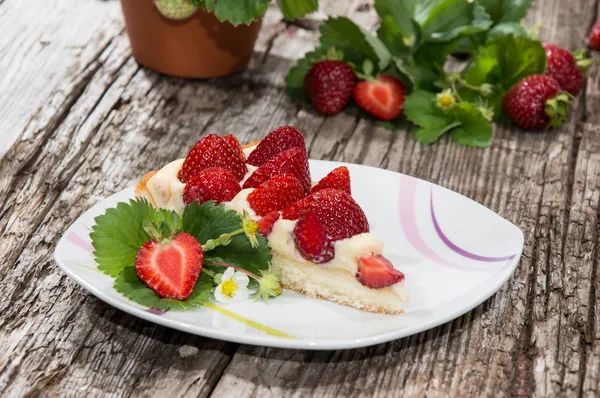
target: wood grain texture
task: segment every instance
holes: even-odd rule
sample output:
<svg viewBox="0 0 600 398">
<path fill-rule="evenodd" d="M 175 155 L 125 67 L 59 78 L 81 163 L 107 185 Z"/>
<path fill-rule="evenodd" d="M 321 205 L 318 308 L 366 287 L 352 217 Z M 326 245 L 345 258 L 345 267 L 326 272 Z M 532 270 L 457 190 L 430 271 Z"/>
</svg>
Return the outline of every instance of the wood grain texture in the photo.
<svg viewBox="0 0 600 398">
<path fill-rule="evenodd" d="M 493 146 L 484 150 L 457 146 L 445 140 L 433 146 L 419 145 L 404 131 L 393 133 L 361 118 L 351 110 L 327 119 L 286 97 L 282 90 L 285 73 L 294 59 L 311 49 L 319 34 L 314 29 L 323 13 L 301 23 L 285 23 L 276 7 L 269 8 L 250 68 L 228 79 L 186 81 L 165 77 L 139 67 L 131 56 L 121 20 L 118 2 L 62 0 L 57 7 L 53 2 L 0 0 L 0 93 L 0 130 L 18 138 L 0 162 L 0 300 L 0 396 L 160 396 L 276 396 L 599 396 L 600 392 L 600 301 L 599 276 L 600 143 L 600 65 L 592 67 L 584 95 L 580 97 L 568 124 L 545 133 L 526 133 L 508 128 L 496 128 Z M 306 135 L 311 158 L 339 160 L 381 167 L 426 179 L 469 196 L 517 224 L 526 236 L 525 252 L 516 273 L 498 293 L 471 312 L 436 329 L 390 343 L 357 350 L 314 352 L 241 346 L 177 332 L 124 314 L 89 295 L 61 272 L 52 259 L 53 248 L 64 230 L 84 211 L 104 197 L 133 184 L 144 172 L 183 155 L 195 141 L 208 132 L 237 134 L 243 142 L 256 139 L 281 124 L 294 124 Z M 527 21 L 545 20 L 541 37 L 572 49 L 581 47 L 597 13 L 595 1 L 537 1 Z M 328 1 L 321 1 L 325 12 L 350 16 L 370 29 L 377 23 L 373 11 L 361 1 Z"/>
</svg>

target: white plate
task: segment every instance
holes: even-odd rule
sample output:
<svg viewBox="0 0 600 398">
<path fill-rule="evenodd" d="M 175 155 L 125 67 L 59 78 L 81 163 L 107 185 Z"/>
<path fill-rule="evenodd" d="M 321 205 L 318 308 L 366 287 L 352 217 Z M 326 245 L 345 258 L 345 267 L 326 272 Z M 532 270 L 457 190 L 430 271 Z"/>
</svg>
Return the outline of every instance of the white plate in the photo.
<svg viewBox="0 0 600 398">
<path fill-rule="evenodd" d="M 247 301 L 239 304 L 165 313 L 145 308 L 128 300 L 113 289 L 113 279 L 97 271 L 89 235 L 94 218 L 120 202 L 134 197 L 132 189 L 127 189 L 105 199 L 83 214 L 66 232 L 58 244 L 55 253 L 56 261 L 66 274 L 98 298 L 119 309 L 152 322 L 198 335 L 240 343 L 277 347 L 307 349 L 349 349 L 376 344 L 408 336 L 438 326 L 463 314 L 480 304 L 498 290 L 515 270 L 523 249 L 524 237 L 518 228 L 490 210 L 463 196 L 433 184 L 401 174 L 361 165 L 345 164 L 350 170 L 354 197 L 367 214 L 372 232 L 385 241 L 384 253 L 406 276 L 406 286 L 411 298 L 404 315 L 388 315 L 368 313 L 287 291 L 267 303 Z M 313 180 L 317 180 L 342 163 L 310 160 Z"/>
</svg>

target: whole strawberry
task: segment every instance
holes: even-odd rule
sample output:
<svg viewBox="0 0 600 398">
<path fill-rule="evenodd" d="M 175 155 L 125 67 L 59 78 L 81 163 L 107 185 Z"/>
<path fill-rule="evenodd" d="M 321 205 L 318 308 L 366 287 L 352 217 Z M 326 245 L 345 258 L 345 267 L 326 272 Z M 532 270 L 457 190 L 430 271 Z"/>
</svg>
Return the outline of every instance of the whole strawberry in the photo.
<svg viewBox="0 0 600 398">
<path fill-rule="evenodd" d="M 584 82 L 584 74 L 577 64 L 576 60 L 571 52 L 552 43 L 543 44 L 546 52 L 548 65 L 546 74 L 556 79 L 562 89 L 567 91 L 572 95 L 577 96 L 583 88 Z"/>
<path fill-rule="evenodd" d="M 594 25 L 590 33 L 589 38 L 589 46 L 592 50 L 596 50 L 596 51 L 600 50 L 600 18 Z"/>
<path fill-rule="evenodd" d="M 518 126 L 527 130 L 537 130 L 545 128 L 549 125 L 556 126 L 561 124 L 565 119 L 570 103 L 570 95 L 562 91 L 558 83 L 553 77 L 546 75 L 531 75 L 521 80 L 508 90 L 503 99 L 503 109 L 505 114 Z"/>
<path fill-rule="evenodd" d="M 377 119 L 389 121 L 397 119 L 400 115 L 402 111 L 406 93 L 403 83 L 397 78 L 390 75 L 380 75 L 376 78 L 369 78 L 356 84 L 354 91 L 354 99 L 357 105 L 366 112 Z"/>
<path fill-rule="evenodd" d="M 304 87 L 306 94 L 311 101 L 317 112 L 326 115 L 333 115 L 339 113 L 351 100 L 356 80 L 353 70 L 346 62 L 338 60 L 330 60 L 328 59 L 316 62 L 305 76 Z"/>
</svg>

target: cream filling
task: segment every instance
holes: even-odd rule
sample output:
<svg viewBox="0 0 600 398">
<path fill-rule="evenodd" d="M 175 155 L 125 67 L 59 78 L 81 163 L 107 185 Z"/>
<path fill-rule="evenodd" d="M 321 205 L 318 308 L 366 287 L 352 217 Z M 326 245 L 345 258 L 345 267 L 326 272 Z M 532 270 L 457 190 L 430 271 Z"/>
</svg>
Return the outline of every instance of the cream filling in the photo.
<svg viewBox="0 0 600 398">
<path fill-rule="evenodd" d="M 181 168 L 185 159 L 178 159 L 166 165 L 147 181 L 146 186 L 151 198 L 147 198 L 158 207 L 176 211 L 177 213 L 182 214 L 185 207 L 183 200 L 183 193 L 185 186 L 177 177 L 178 172 Z M 357 273 L 358 256 L 365 254 L 382 254 L 383 242 L 370 233 L 364 233 L 334 242 L 335 256 L 330 262 L 320 265 L 324 267 L 344 269 L 353 275 Z M 293 230 L 297 221 L 281 219 L 276 222 L 271 233 L 268 237 L 268 244 L 274 250 L 284 253 L 299 262 L 308 262 L 301 255 L 297 249 L 293 237 Z M 261 218 L 253 211 L 248 202 L 247 198 L 254 188 L 242 189 L 230 202 L 225 202 L 224 206 L 241 214 L 245 210 L 249 215 L 251 219 L 257 220 Z M 408 301 L 408 295 L 404 287 L 404 283 L 400 282 L 390 287 L 402 301 Z M 248 172 L 244 177 L 242 184 L 258 167 L 248 165 Z M 257 146 L 243 149 L 247 157 Z"/>
</svg>

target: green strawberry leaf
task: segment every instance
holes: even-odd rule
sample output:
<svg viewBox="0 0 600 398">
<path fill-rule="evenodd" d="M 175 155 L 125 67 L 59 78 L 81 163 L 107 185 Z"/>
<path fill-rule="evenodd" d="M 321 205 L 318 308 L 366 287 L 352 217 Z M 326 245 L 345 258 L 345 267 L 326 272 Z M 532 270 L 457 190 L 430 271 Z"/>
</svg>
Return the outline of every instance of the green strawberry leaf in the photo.
<svg viewBox="0 0 600 398">
<path fill-rule="evenodd" d="M 484 47 L 476 57 L 467 71 L 464 78 L 469 84 L 478 85 L 484 82 L 496 85 L 500 85 L 506 90 L 523 78 L 533 74 L 541 74 L 545 73 L 547 63 L 545 51 L 539 41 L 525 36 L 516 37 L 510 33 L 508 36 L 499 36 Z"/>
<path fill-rule="evenodd" d="M 415 0 L 376 0 L 374 4 L 376 10 L 381 19 L 381 24 L 376 34 L 388 48 L 392 54 L 399 55 L 410 54 L 414 45 L 419 41 L 419 28 L 412 18 L 417 1 Z"/>
<path fill-rule="evenodd" d="M 460 122 L 460 126 L 452 130 L 451 137 L 454 142 L 469 146 L 482 147 L 487 147 L 491 144 L 493 136 L 493 130 L 489 121 L 485 119 L 481 112 L 477 108 L 475 104 L 464 102 L 456 105 L 452 110 L 455 117 Z"/>
<path fill-rule="evenodd" d="M 172 299 L 162 298 L 156 293 L 145 285 L 138 276 L 133 265 L 123 268 L 116 278 L 114 285 L 114 289 L 132 301 L 145 307 L 162 310 L 182 310 L 202 306 L 211 298 L 213 290 L 213 279 L 207 273 L 201 272 L 196 284 L 190 296 L 187 300 L 183 301 Z"/>
<path fill-rule="evenodd" d="M 519 22 L 503 22 L 495 26 L 487 32 L 487 44 L 497 40 L 501 40 L 505 36 L 512 35 L 515 37 L 530 37 L 531 33 Z"/>
<path fill-rule="evenodd" d="M 510 22 L 519 22 L 526 16 L 527 12 L 531 5 L 531 0 L 476 0 L 485 10 L 495 24 Z"/>
<path fill-rule="evenodd" d="M 239 230 L 242 226 L 242 222 L 238 213 L 232 210 L 228 210 L 222 205 L 216 205 L 211 201 L 200 204 L 196 201 L 185 207 L 183 218 L 183 230 L 195 237 L 203 244 L 210 239 L 215 239 L 223 234 Z M 260 271 L 268 269 L 271 261 L 272 255 L 266 239 L 259 234 L 256 235 L 259 247 L 253 248 L 245 234 L 235 236 L 227 246 L 220 246 L 204 253 L 204 262 L 214 261 L 229 264 L 249 271 L 260 275 Z"/>
<path fill-rule="evenodd" d="M 204 0 L 204 7 L 209 11 L 214 12 L 215 16 L 221 21 L 227 21 L 235 26 L 242 24 L 249 24 L 254 21 L 260 19 L 264 15 L 271 0 Z"/>
<path fill-rule="evenodd" d="M 285 18 L 289 20 L 303 17 L 305 15 L 315 11 L 318 9 L 318 0 L 277 0 L 278 5 L 281 11 Z"/>
<path fill-rule="evenodd" d="M 487 31 L 492 24 L 491 20 L 485 9 L 475 2 L 471 2 L 462 0 L 429 0 L 427 1 L 418 1 L 415 5 L 414 16 L 415 21 L 421 26 L 424 41 L 445 42 L 453 40 L 460 37 Z"/>
<path fill-rule="evenodd" d="M 430 144 L 436 141 L 445 133 L 461 124 L 454 119 L 453 113 L 443 111 L 436 106 L 436 95 L 430 92 L 418 90 L 406 97 L 404 104 L 404 113 L 407 119 L 419 127 L 413 133 L 415 139 L 424 144 Z"/>
<path fill-rule="evenodd" d="M 150 238 L 143 228 L 143 221 L 147 219 L 154 219 L 155 209 L 144 199 L 138 198 L 127 203 L 118 203 L 116 207 L 109 209 L 102 215 L 95 218 L 95 224 L 90 235 L 94 249 L 94 254 L 99 270 L 113 277 L 117 276 L 125 267 L 133 265 L 139 248 Z"/>
<path fill-rule="evenodd" d="M 344 60 L 355 65 L 362 65 L 365 59 L 370 59 L 377 65 L 379 70 L 384 70 L 389 64 L 391 60 L 391 55 L 383 43 L 376 37 L 356 24 L 351 20 L 345 17 L 328 18 L 320 27 L 320 48 L 327 49 L 332 47 L 343 52 Z"/>
</svg>

